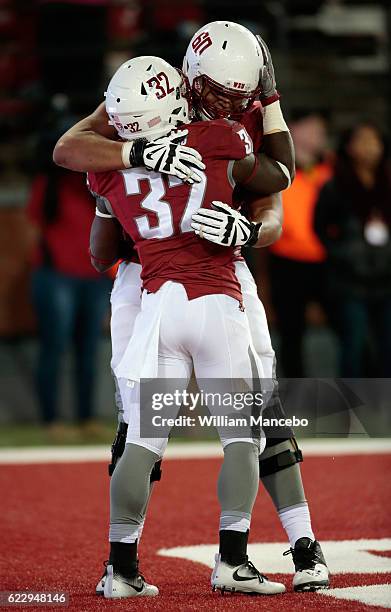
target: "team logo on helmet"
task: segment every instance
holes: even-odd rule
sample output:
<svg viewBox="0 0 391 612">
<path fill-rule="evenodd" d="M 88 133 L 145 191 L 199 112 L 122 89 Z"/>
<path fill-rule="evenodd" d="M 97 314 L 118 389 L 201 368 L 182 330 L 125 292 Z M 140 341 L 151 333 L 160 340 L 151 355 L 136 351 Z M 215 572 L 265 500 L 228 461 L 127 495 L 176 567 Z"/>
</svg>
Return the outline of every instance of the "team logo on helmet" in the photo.
<svg viewBox="0 0 391 612">
<path fill-rule="evenodd" d="M 204 31 L 195 38 L 191 43 L 193 49 L 196 54 L 201 55 L 208 47 L 212 45 L 212 41 L 208 32 Z"/>
</svg>

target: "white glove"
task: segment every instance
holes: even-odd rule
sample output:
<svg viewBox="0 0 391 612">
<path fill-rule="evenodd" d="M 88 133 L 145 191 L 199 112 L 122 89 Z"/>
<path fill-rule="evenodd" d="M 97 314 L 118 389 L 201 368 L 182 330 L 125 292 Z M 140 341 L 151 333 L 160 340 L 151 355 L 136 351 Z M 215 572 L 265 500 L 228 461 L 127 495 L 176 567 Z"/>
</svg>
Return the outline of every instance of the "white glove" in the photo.
<svg viewBox="0 0 391 612">
<path fill-rule="evenodd" d="M 226 204 L 218 201 L 212 201 L 212 209 L 200 208 L 192 215 L 192 221 L 191 226 L 199 237 L 224 246 L 252 246 L 258 241 L 260 229 L 262 224 L 250 222 L 246 217 Z"/>
<path fill-rule="evenodd" d="M 182 130 L 149 142 L 144 138 L 136 139 L 133 143 L 129 156 L 129 160 L 132 167 L 144 166 L 148 169 L 172 175 L 177 177 L 190 184 L 202 181 L 202 171 L 206 167 L 202 160 L 201 155 L 194 149 L 180 144 L 188 134 L 188 130 Z"/>
</svg>

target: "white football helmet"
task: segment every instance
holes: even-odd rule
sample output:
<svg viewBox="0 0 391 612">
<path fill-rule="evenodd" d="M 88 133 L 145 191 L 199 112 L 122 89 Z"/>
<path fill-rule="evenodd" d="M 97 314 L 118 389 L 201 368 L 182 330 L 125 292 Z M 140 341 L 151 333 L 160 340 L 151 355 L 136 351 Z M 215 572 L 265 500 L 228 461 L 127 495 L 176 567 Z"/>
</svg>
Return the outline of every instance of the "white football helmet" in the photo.
<svg viewBox="0 0 391 612">
<path fill-rule="evenodd" d="M 129 60 L 120 66 L 112 78 L 105 93 L 106 101 L 106 111 L 110 118 L 110 122 L 116 129 L 119 135 L 124 139 L 131 140 L 141 137 L 153 140 L 162 136 L 184 123 L 188 123 L 191 119 L 191 96 L 187 79 L 180 70 L 174 68 L 161 58 L 153 56 L 141 56 Z"/>
<path fill-rule="evenodd" d="M 211 119 L 222 117 L 239 116 L 248 109 L 260 91 L 260 78 L 263 65 L 263 55 L 259 44 L 255 36 L 246 28 L 236 23 L 225 21 L 216 21 L 203 26 L 193 37 L 187 49 L 183 64 L 183 71 L 190 83 L 195 109 L 202 118 Z M 231 101 L 225 105 L 221 100 Z"/>
</svg>

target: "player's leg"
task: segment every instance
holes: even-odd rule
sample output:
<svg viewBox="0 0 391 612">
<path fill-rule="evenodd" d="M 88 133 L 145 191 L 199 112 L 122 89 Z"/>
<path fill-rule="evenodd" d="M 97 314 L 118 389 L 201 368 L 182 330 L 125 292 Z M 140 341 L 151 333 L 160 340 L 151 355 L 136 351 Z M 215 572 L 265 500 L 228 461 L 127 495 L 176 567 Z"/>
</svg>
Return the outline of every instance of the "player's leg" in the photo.
<svg viewBox="0 0 391 612">
<path fill-rule="evenodd" d="M 141 265 L 133 262 L 122 262 L 118 269 L 111 294 L 111 313 L 110 326 L 112 350 L 111 364 L 115 387 L 115 402 L 118 413 L 118 428 L 116 438 L 112 447 L 112 460 L 108 470 L 111 476 L 117 462 L 122 454 L 126 437 L 128 417 L 124 412 L 124 407 L 118 382 L 113 370 L 121 360 L 123 356 L 132 334 L 136 318 L 141 308 Z"/>
<path fill-rule="evenodd" d="M 293 579 L 293 586 L 296 591 L 311 591 L 329 587 L 329 572 L 319 543 L 315 538 L 312 528 L 309 507 L 305 497 L 299 464 L 302 458 L 295 439 L 285 440 L 273 438 L 269 438 L 264 452 L 261 457 L 260 470 L 262 482 L 272 499 L 278 513 L 282 525 L 289 539 L 290 547 L 288 552 L 292 554 L 296 572 Z"/>
<path fill-rule="evenodd" d="M 303 457 L 294 438 L 278 439 L 266 431 L 266 448 L 260 457 L 260 476 L 263 484 L 269 494 L 278 513 L 282 525 L 289 539 L 295 565 L 294 587 L 298 590 L 308 590 L 315 587 L 324 588 L 329 584 L 329 573 L 319 544 L 316 540 L 312 530 L 310 512 L 305 496 L 299 463 Z M 264 308 L 258 296 L 257 287 L 247 266 L 243 261 L 235 264 L 237 277 L 240 282 L 254 348 L 262 363 L 266 376 L 275 379 L 275 358 Z M 267 410 L 280 417 L 284 415 L 277 389 Z"/>
<path fill-rule="evenodd" d="M 218 496 L 220 505 L 219 550 L 211 580 L 213 589 L 217 589 L 262 594 L 273 594 L 285 592 L 284 585 L 270 581 L 260 573 L 248 559 L 247 548 L 252 511 L 259 485 L 259 467 L 258 463 L 260 440 L 252 436 L 251 428 L 236 431 L 230 436 L 226 428 L 218 428 L 224 450 L 224 459 L 218 482 Z M 225 295 L 211 295 L 191 301 L 189 310 L 192 321 L 197 321 L 193 342 L 189 342 L 196 376 L 199 386 L 206 393 L 215 393 L 220 387 L 221 393 L 234 390 L 242 393 L 244 388 L 248 391 L 253 389 L 253 380 L 257 380 L 262 367 L 252 349 L 248 322 L 237 301 Z M 207 404 L 211 414 L 217 416 L 220 411 L 212 404 Z"/>
<path fill-rule="evenodd" d="M 122 262 L 118 269 L 111 294 L 111 318 L 110 323 L 112 350 L 112 357 L 111 364 L 114 369 L 122 358 L 132 334 L 135 320 L 141 308 L 141 265 L 133 262 Z M 112 371 L 115 385 L 115 402 L 118 413 L 118 429 L 112 447 L 112 459 L 109 468 L 109 475 L 112 475 L 116 466 L 124 451 L 127 435 L 129 415 L 122 400 L 119 382 Z M 138 540 L 140 542 L 141 534 L 143 529 L 146 511 L 152 492 L 152 483 L 161 479 L 161 459 L 152 468 L 150 479 L 151 484 L 139 529 Z M 103 595 L 107 569 L 97 583 L 95 591 L 97 595 Z M 104 562 L 106 567 L 109 562 Z"/>
<path fill-rule="evenodd" d="M 122 358 L 132 334 L 136 318 L 141 308 L 141 265 L 133 262 L 122 262 L 119 267 L 111 295 L 111 320 L 110 324 L 112 348 L 112 369 L 116 367 Z M 128 416 L 124 413 L 124 409 L 118 382 L 113 372 L 115 387 L 115 402 L 118 412 L 118 420 L 121 437 L 126 436 L 128 420 Z M 120 443 L 112 455 L 111 472 L 114 469 L 116 462 L 122 454 L 124 445 Z M 161 475 L 160 460 L 153 469 L 151 475 L 151 483 L 160 480 Z"/>
<path fill-rule="evenodd" d="M 250 333 L 254 348 L 261 361 L 265 378 L 275 378 L 275 353 L 273 349 L 264 306 L 258 296 L 257 286 L 253 277 L 247 265 L 244 261 L 237 261 L 235 264 L 235 273 L 240 284 L 243 297 L 243 301 L 250 328 Z"/>
<path fill-rule="evenodd" d="M 116 278 L 114 282 L 110 300 L 111 304 L 111 318 L 110 325 L 112 349 L 112 357 L 111 364 L 113 370 L 116 367 L 123 355 L 133 331 L 135 319 L 140 311 L 141 305 L 141 265 L 133 262 L 122 262 L 118 269 Z"/>
<path fill-rule="evenodd" d="M 119 385 L 124 409 L 129 418 L 125 450 L 114 471 L 111 482 L 110 495 L 110 557 L 104 589 L 105 598 L 131 597 L 143 595 L 153 596 L 158 594 L 158 589 L 146 583 L 138 571 L 138 543 L 140 530 L 142 526 L 150 492 L 150 476 L 155 463 L 162 457 L 168 441 L 168 437 L 155 437 L 151 431 L 151 437 L 143 437 L 140 427 L 140 385 L 131 385 L 126 379 L 120 378 Z M 171 337 L 166 333 L 165 322 L 173 316 L 173 305 L 170 301 L 169 316 L 163 316 L 159 327 L 158 378 L 183 379 L 183 388 L 186 388 L 191 374 L 191 361 L 186 355 L 183 359 L 177 344 L 175 334 Z M 172 390 L 168 381 L 168 391 Z M 178 335 L 178 324 L 175 331 Z"/>
<path fill-rule="evenodd" d="M 161 439 L 143 439 L 140 435 L 140 415 L 139 388 L 129 387 L 127 379 L 119 379 L 122 400 L 129 416 L 129 424 L 125 449 L 115 468 L 111 479 L 110 490 L 110 527 L 109 532 L 110 554 L 103 586 L 103 594 L 107 599 L 147 596 L 155 596 L 159 593 L 157 587 L 147 583 L 139 571 L 138 563 L 139 553 L 138 549 L 140 528 L 143 524 L 145 514 L 150 493 L 150 476 L 156 461 L 160 460 L 168 440 Z"/>
<path fill-rule="evenodd" d="M 140 596 L 154 596 L 158 594 L 158 589 L 144 580 L 139 572 L 138 565 L 138 534 L 150 492 L 149 485 L 150 474 L 155 463 L 159 458 L 158 454 L 142 446 L 130 443 L 126 445 L 125 450 L 112 476 L 110 490 L 110 528 L 109 532 L 110 548 L 110 555 L 104 587 L 104 597 L 109 598 L 114 598 Z"/>
</svg>

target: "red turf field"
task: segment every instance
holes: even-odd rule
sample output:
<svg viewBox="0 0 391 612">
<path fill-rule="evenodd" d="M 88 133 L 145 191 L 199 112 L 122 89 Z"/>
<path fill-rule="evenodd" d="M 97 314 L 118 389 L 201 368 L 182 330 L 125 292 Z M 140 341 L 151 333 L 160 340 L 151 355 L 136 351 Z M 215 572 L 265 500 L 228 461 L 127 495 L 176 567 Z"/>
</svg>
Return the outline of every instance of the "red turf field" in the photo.
<svg viewBox="0 0 391 612">
<path fill-rule="evenodd" d="M 218 523 L 218 507 L 216 499 L 216 480 L 220 463 L 218 459 L 178 459 L 165 461 L 162 481 L 155 488 L 141 547 L 141 569 L 148 579 L 160 587 L 159 598 L 110 602 L 94 596 L 95 583 L 101 572 L 101 563 L 107 557 L 108 481 L 106 465 L 102 463 L 58 464 L 1 466 L 2 520 L 1 590 L 66 591 L 70 596 L 70 611 L 117 610 L 162 610 L 169 611 L 255 609 L 271 612 L 286 610 L 290 612 L 337 610 L 355 611 L 382 610 L 386 608 L 315 594 L 294 594 L 291 590 L 291 575 L 274 575 L 288 586 L 289 593 L 273 598 L 231 595 L 222 596 L 210 591 L 210 570 L 204 564 L 159 556 L 157 550 L 164 548 L 215 543 Z M 390 486 L 391 455 L 348 456 L 306 458 L 302 470 L 317 536 L 321 541 L 389 538 L 391 534 L 391 490 Z M 284 542 L 285 538 L 271 503 L 264 492 L 260 492 L 253 515 L 251 542 Z M 391 573 L 339 573 L 333 576 L 333 587 L 391 583 Z M 374 554 L 390 558 L 391 551 L 385 551 Z M 42 610 L 42 607 L 29 607 L 28 610 Z"/>
</svg>

